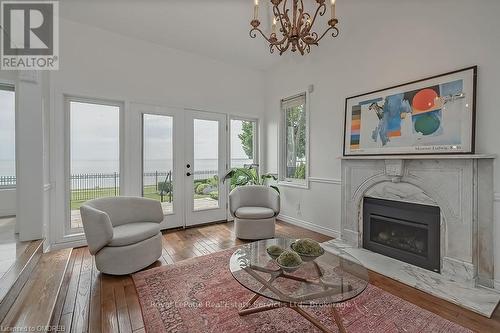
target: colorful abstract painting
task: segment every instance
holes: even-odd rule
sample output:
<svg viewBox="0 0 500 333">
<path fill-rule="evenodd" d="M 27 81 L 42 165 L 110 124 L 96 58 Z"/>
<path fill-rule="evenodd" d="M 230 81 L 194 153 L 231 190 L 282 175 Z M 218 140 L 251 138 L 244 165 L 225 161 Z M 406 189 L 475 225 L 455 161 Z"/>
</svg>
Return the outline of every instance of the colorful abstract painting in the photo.
<svg viewBox="0 0 500 333">
<path fill-rule="evenodd" d="M 471 68 L 379 91 L 346 99 L 346 118 L 344 155 L 412 154 L 439 153 L 465 153 L 473 151 L 473 141 L 475 68 Z"/>
</svg>

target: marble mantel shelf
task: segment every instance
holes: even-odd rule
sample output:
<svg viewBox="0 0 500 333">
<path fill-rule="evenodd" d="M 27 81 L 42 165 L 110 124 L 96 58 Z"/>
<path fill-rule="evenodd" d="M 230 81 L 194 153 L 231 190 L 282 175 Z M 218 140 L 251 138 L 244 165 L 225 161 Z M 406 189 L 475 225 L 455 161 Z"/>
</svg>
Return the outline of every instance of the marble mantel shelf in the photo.
<svg viewBox="0 0 500 333">
<path fill-rule="evenodd" d="M 494 154 L 448 154 L 450 155 L 443 154 L 424 154 L 420 155 L 387 155 L 365 156 L 342 156 L 338 159 L 347 160 L 430 160 L 453 159 L 460 159 L 464 160 L 471 159 L 495 159 L 497 156 Z"/>
</svg>

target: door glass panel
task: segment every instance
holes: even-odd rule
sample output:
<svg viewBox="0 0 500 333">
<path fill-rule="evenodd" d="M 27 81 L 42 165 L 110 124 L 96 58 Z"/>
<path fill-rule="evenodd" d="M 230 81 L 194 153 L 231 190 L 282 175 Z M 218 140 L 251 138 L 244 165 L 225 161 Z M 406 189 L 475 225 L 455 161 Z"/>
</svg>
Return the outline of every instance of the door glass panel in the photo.
<svg viewBox="0 0 500 333">
<path fill-rule="evenodd" d="M 256 122 L 244 120 L 232 119 L 231 122 L 231 168 L 241 168 L 246 165 L 253 164 L 255 160 L 254 158 L 255 154 L 255 142 Z"/>
<path fill-rule="evenodd" d="M 219 208 L 219 179 L 218 175 L 219 163 L 219 122 L 211 120 L 194 119 L 194 164 L 193 191 L 194 211 Z"/>
<path fill-rule="evenodd" d="M 13 87 L 5 86 L 0 85 L 0 188 L 16 187 L 16 170 L 15 147 L 15 95 Z"/>
<path fill-rule="evenodd" d="M 116 106 L 70 101 L 70 193 L 71 228 L 82 228 L 79 208 L 84 202 L 95 198 L 119 195 L 120 171 L 119 167 L 120 143 L 119 125 L 120 119 L 120 107 Z"/>
<path fill-rule="evenodd" d="M 169 214 L 173 213 L 173 134 L 173 117 L 160 115 L 144 114 L 143 117 L 143 196 L 160 201 L 162 205 L 164 214 Z"/>
</svg>

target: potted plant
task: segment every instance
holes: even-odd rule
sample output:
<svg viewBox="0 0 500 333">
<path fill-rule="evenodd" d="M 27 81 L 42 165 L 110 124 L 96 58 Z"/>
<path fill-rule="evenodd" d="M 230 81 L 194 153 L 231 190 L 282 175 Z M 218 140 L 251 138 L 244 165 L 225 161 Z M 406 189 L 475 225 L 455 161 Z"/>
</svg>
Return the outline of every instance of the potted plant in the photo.
<svg viewBox="0 0 500 333">
<path fill-rule="evenodd" d="M 234 168 L 228 171 L 223 178 L 223 182 L 231 178 L 231 189 L 239 186 L 252 185 L 266 185 L 268 180 L 271 179 L 276 181 L 277 179 L 276 175 L 272 174 L 265 174 L 259 175 L 258 164 L 248 164 L 241 168 Z M 269 186 L 274 189 L 280 194 L 279 188 L 277 186 L 270 184 Z"/>
</svg>

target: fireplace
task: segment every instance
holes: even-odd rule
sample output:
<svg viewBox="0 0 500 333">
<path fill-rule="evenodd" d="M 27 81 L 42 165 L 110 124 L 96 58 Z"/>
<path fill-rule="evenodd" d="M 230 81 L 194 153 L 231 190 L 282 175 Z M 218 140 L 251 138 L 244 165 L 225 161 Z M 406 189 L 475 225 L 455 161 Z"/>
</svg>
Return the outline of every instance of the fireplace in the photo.
<svg viewBox="0 0 500 333">
<path fill-rule="evenodd" d="M 369 250 L 433 271 L 440 272 L 440 220 L 441 216 L 439 207 L 405 202 L 365 197 L 363 205 L 363 247 Z"/>
</svg>

